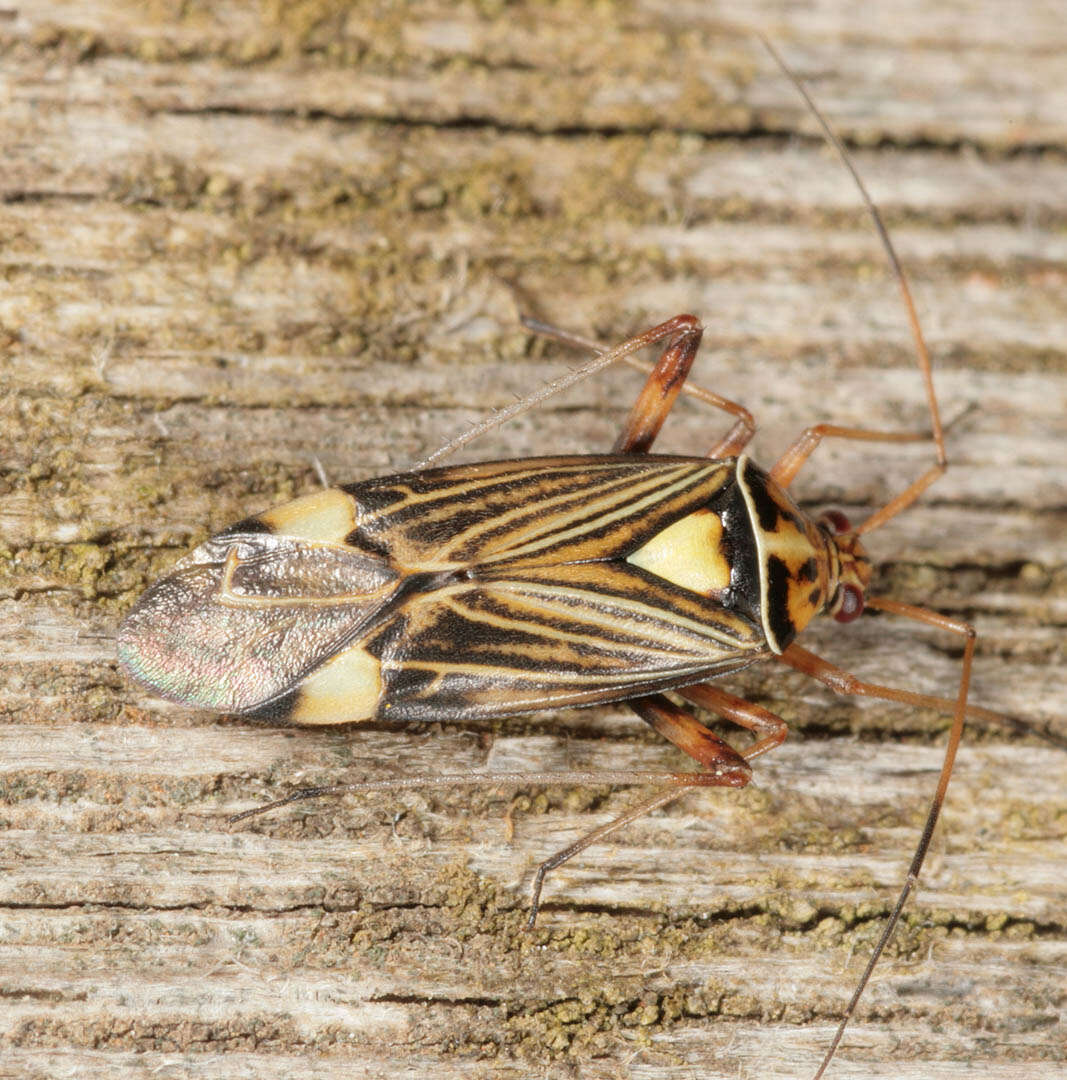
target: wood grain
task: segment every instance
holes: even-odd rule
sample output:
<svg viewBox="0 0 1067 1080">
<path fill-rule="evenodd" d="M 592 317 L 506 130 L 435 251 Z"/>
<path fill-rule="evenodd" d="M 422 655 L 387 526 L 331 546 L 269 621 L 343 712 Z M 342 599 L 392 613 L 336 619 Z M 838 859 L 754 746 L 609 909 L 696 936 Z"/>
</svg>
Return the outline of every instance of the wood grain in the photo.
<svg viewBox="0 0 1067 1080">
<path fill-rule="evenodd" d="M 186 712 L 147 698 L 116 670 L 111 634 L 144 585 L 211 530 L 316 486 L 404 467 L 471 422 L 577 362 L 520 332 L 521 312 L 612 341 L 685 309 L 708 325 L 696 379 L 748 405 L 763 424 L 752 452 L 766 462 L 814 420 L 914 428 L 927 423 L 902 309 L 854 190 L 788 85 L 728 6 L 700 2 L 345 5 L 327 2 L 184 5 L 46 1 L 1 12 L 0 319 L 0 824 L 0 1076 L 611 1078 L 805 1077 L 813 1071 L 902 878 L 940 762 L 944 717 L 832 697 L 773 666 L 730 683 L 789 719 L 794 732 L 745 792 L 693 794 L 551 876 L 539 929 L 522 933 L 529 875 L 537 861 L 635 800 L 632 790 L 459 791 L 309 805 L 231 829 L 225 816 L 309 782 L 469 769 L 675 767 L 679 759 L 621 711 L 570 712 L 492 726 L 292 732 Z M 911 273 L 935 361 L 953 468 L 919 505 L 871 539 L 882 591 L 973 620 L 980 632 L 973 700 L 1037 720 L 1062 740 L 976 724 L 963 752 L 927 872 L 834 1067 L 836 1077 L 1053 1079 L 1067 1062 L 1067 762 L 1065 714 L 1067 354 L 1062 327 L 1067 255 L 1067 33 L 1055 5 L 924 4 L 801 7 L 765 0 L 746 17 L 779 44 L 850 145 Z M 805 644 L 872 679 L 948 694 L 956 681 L 957 644 L 929 631 L 874 617 L 813 633 Z M 640 381 L 617 371 L 588 382 L 469 448 L 468 458 L 605 449 Z M 824 447 L 796 483 L 802 498 L 863 516 L 925 467 L 929 448 Z M 683 402 L 661 448 L 700 452 L 722 431 L 719 417 Z"/>
</svg>

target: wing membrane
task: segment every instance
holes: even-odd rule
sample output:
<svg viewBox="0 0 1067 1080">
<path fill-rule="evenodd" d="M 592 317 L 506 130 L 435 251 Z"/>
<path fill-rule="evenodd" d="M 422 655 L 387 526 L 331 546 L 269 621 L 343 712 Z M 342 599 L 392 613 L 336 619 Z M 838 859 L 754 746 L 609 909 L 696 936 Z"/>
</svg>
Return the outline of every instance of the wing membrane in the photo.
<svg viewBox="0 0 1067 1080">
<path fill-rule="evenodd" d="M 382 562 L 345 548 L 262 534 L 221 536 L 200 546 L 146 592 L 125 619 L 118 634 L 119 659 L 137 679 L 165 697 L 187 704 L 222 711 L 246 712 L 282 694 L 356 635 L 389 603 L 397 578 Z"/>
</svg>

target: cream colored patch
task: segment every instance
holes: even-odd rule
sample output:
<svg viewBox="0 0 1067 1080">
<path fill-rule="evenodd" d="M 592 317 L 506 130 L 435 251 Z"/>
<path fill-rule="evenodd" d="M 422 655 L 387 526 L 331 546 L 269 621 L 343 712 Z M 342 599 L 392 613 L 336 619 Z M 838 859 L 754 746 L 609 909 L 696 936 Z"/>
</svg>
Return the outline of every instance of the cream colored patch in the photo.
<svg viewBox="0 0 1067 1080">
<path fill-rule="evenodd" d="M 688 590 L 705 595 L 709 595 L 726 589 L 730 583 L 730 565 L 724 557 L 720 544 L 723 530 L 721 519 L 709 510 L 701 510 L 687 515 L 659 533 L 628 557 L 628 562 Z"/>
<path fill-rule="evenodd" d="M 295 707 L 290 717 L 293 722 L 304 725 L 331 725 L 367 720 L 375 715 L 382 692 L 380 662 L 357 645 L 352 645 L 303 681 Z"/>
<path fill-rule="evenodd" d="M 275 534 L 293 538 L 326 543 L 342 543 L 355 526 L 356 505 L 354 498 L 337 488 L 327 488 L 258 515 L 259 519 L 272 529 Z"/>
</svg>

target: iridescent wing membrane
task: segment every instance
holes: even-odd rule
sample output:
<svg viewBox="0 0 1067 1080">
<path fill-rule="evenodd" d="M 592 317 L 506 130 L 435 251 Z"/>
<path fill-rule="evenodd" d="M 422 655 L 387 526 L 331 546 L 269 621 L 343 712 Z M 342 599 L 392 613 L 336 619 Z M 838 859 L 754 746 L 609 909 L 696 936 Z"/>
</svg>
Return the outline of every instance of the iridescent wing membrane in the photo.
<svg viewBox="0 0 1067 1080">
<path fill-rule="evenodd" d="M 320 492 L 240 523 L 197 548 L 143 596 L 120 628 L 119 656 L 134 676 L 162 695 L 191 705 L 323 725 L 379 717 L 424 720 L 497 715 L 628 698 L 738 669 L 768 654 L 758 615 L 757 574 L 725 541 L 747 517 L 731 461 L 668 457 L 610 455 L 483 463 L 386 477 Z M 704 558 L 723 568 L 722 587 L 700 591 L 674 583 L 630 559 L 672 526 L 702 513 L 716 524 Z"/>
</svg>

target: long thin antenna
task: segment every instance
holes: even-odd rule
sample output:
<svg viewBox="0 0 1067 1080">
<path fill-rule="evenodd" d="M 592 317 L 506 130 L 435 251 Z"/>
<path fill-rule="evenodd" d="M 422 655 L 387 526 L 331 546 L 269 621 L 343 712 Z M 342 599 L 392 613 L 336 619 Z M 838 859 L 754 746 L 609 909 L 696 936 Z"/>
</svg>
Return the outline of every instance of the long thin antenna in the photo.
<svg viewBox="0 0 1067 1080">
<path fill-rule="evenodd" d="M 942 423 L 933 383 L 931 361 L 908 282 L 887 229 L 880 214 L 854 164 L 849 153 L 804 86 L 769 40 L 757 30 L 756 35 L 784 74 L 804 100 L 828 141 L 833 147 L 853 179 L 877 231 L 902 295 L 914 341 L 924 382 L 931 418 L 933 437 L 937 450 L 937 462 L 942 466 L 947 464 Z"/>
<path fill-rule="evenodd" d="M 875 530 L 912 502 L 948 468 L 943 428 L 933 383 L 932 366 L 907 279 L 881 216 L 852 161 L 851 156 L 800 81 L 768 39 L 757 32 L 757 36 L 778 66 L 805 101 L 823 132 L 852 177 L 877 231 L 902 295 L 913 337 L 927 397 L 937 462 L 903 492 L 870 517 L 857 532 Z M 858 982 L 813 1080 L 821 1080 L 832 1061 L 873 972 L 896 928 L 906 902 L 916 884 L 937 823 L 961 738 L 967 710 L 967 698 L 974 647 L 974 629 L 940 618 L 946 627 L 967 634 L 958 696 L 955 703 L 953 723 L 939 776 L 938 786 L 931 803 L 920 839 L 913 854 L 906 878 L 893 909 Z M 868 606 L 930 621 L 922 610 L 879 598 L 868 597 Z"/>
</svg>

